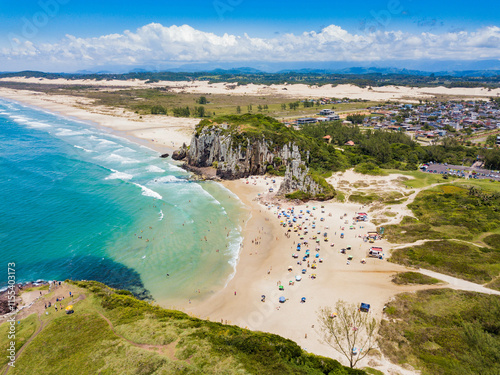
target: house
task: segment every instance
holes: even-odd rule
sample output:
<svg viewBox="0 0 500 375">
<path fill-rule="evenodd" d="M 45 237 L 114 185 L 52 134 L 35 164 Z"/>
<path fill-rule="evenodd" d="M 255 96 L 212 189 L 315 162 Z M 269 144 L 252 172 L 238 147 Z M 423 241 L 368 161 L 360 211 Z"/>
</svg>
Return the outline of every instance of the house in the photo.
<svg viewBox="0 0 500 375">
<path fill-rule="evenodd" d="M 340 118 L 338 114 L 334 114 L 330 115 L 326 116 L 326 117 L 328 120 L 329 121 L 333 121 L 340 120 Z"/>
<path fill-rule="evenodd" d="M 335 115 L 335 114 L 334 110 L 330 109 L 324 109 L 319 112 L 319 115 L 324 116 Z"/>
<path fill-rule="evenodd" d="M 307 118 L 301 118 L 297 119 L 297 124 L 299 125 L 308 124 L 312 124 L 317 122 L 317 119 L 315 118 L 305 117 Z"/>
<path fill-rule="evenodd" d="M 354 142 L 350 140 L 351 141 L 348 141 L 344 144 L 347 146 L 353 146 L 356 144 Z"/>
<path fill-rule="evenodd" d="M 323 137 L 324 140 L 329 143 L 331 142 L 331 136 L 329 135 L 327 135 Z"/>
</svg>

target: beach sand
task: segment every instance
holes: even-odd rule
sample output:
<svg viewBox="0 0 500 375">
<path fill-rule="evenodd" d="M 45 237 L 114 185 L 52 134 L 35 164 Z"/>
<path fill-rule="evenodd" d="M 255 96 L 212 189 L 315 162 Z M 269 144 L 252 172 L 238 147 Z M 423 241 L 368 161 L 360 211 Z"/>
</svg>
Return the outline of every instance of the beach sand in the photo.
<svg viewBox="0 0 500 375">
<path fill-rule="evenodd" d="M 310 98 L 329 97 L 359 99 L 378 101 L 394 100 L 411 101 L 430 99 L 437 95 L 456 96 L 471 99 L 482 99 L 486 100 L 490 97 L 500 96 L 500 89 L 491 89 L 478 87 L 468 88 L 424 87 L 390 86 L 361 88 L 350 84 L 345 84 L 333 86 L 329 84 L 320 86 L 300 84 L 261 85 L 257 84 L 239 85 L 232 83 L 212 83 L 208 81 L 163 81 L 148 83 L 143 80 L 86 80 L 82 79 L 78 80 L 14 77 L 0 78 L 0 82 L 8 82 L 38 84 L 65 85 L 82 85 L 113 90 L 128 88 L 155 88 L 159 87 L 166 88 L 171 92 L 178 93 L 213 94 L 221 94 L 259 96 L 280 96 L 294 98 Z"/>
<path fill-rule="evenodd" d="M 131 112 L 102 106 L 93 106 L 91 100 L 65 95 L 52 95 L 31 91 L 0 88 L 0 97 L 14 100 L 64 115 L 89 122 L 102 129 L 154 149 L 161 153 L 171 152 L 181 147 L 183 143 L 189 144 L 195 126 L 200 120 L 195 118 L 182 118 L 157 115 L 139 116 Z"/>
<path fill-rule="evenodd" d="M 235 275 L 225 288 L 207 300 L 191 304 L 184 310 L 198 317 L 236 325 L 253 330 L 275 333 L 295 341 L 307 351 L 337 359 L 346 364 L 341 356 L 321 340 L 321 334 L 318 330 L 317 312 L 321 307 L 332 306 L 340 299 L 359 306 L 362 301 L 371 305 L 370 314 L 378 320 L 382 318 L 384 305 L 398 293 L 428 288 L 428 286 L 399 286 L 391 282 L 392 276 L 398 272 L 405 272 L 407 268 L 383 260 L 366 257 L 370 246 L 382 246 L 386 256 L 390 254 L 390 244 L 383 240 L 377 240 L 373 245 L 357 237 L 375 229 L 375 225 L 369 222 L 360 223 L 355 229 L 348 229 L 356 212 L 366 211 L 368 207 L 353 204 L 334 202 L 312 202 L 296 205 L 290 202 L 281 202 L 281 209 L 295 207 L 295 212 L 310 210 L 312 214 L 306 222 L 316 221 L 316 229 L 312 230 L 310 223 L 308 234 L 301 233 L 309 243 L 309 247 L 302 246 L 301 252 L 296 252 L 296 244 L 300 241 L 299 232 L 290 232 L 290 239 L 285 234 L 288 228 L 283 228 L 277 216 L 277 202 L 268 191 L 273 185 L 271 177 L 253 176 L 247 180 L 223 181 L 224 185 L 236 194 L 251 210 L 251 219 L 247 222 L 244 232 L 244 241 Z M 315 270 L 307 267 L 306 262 L 298 265 L 307 248 L 311 251 L 310 264 L 314 259 L 316 245 L 312 239 L 313 234 L 318 236 L 320 249 L 319 253 L 324 263 L 318 263 Z M 360 362 L 360 366 L 369 365 L 385 371 L 392 369 L 404 374 L 412 372 L 393 365 L 382 359 L 367 358 Z M 342 179 L 348 178 L 353 182 L 361 176 L 349 171 Z M 302 275 L 302 281 L 289 285 L 296 275 Z M 353 247 L 347 254 L 340 254 L 340 248 Z M 279 296 L 287 297 L 285 303 L 278 303 Z M 323 241 L 323 232 L 328 232 L 328 242 Z M 353 255 L 353 260 L 347 265 L 347 255 Z M 284 285 L 284 291 L 278 291 L 278 284 Z M 299 259 L 292 258 L 293 253 L 300 255 Z M 265 302 L 260 301 L 262 294 L 266 296 Z M 309 277 L 313 273 L 317 275 L 316 280 Z M 306 297 L 306 303 L 301 303 L 301 297 Z M 265 207 L 265 201 L 274 202 Z M 304 267 L 306 275 L 300 274 Z M 289 266 L 293 268 L 292 272 L 287 271 Z M 340 239 L 341 231 L 346 235 Z M 364 258 L 365 264 L 359 262 Z M 259 243 L 255 244 L 256 237 Z"/>
<path fill-rule="evenodd" d="M 378 320 L 382 318 L 384 306 L 395 294 L 427 288 L 423 286 L 398 286 L 391 282 L 391 275 L 408 269 L 387 261 L 391 245 L 382 239 L 373 244 L 382 247 L 386 256 L 383 260 L 366 257 L 370 245 L 359 237 L 376 228 L 374 223 L 366 222 L 349 229 L 355 212 L 368 211 L 370 219 L 379 212 L 370 212 L 368 207 L 334 201 L 323 203 L 318 202 L 296 205 L 290 202 L 280 203 L 269 190 L 270 186 L 277 192 L 280 178 L 273 184 L 271 177 L 255 176 L 248 179 L 221 182 L 239 197 L 251 212 L 251 218 L 244 225 L 243 234 L 244 238 L 235 274 L 226 287 L 204 300 L 196 300 L 177 307 L 195 316 L 260 331 L 275 333 L 295 341 L 307 351 L 337 359 L 346 364 L 346 360 L 322 341 L 318 329 L 317 312 L 320 307 L 333 305 L 340 299 L 359 305 L 362 301 L 371 305 L 370 314 Z M 195 124 L 199 120 L 173 118 L 165 116 L 144 119 L 140 121 L 120 113 L 93 113 L 77 107 L 76 98 L 56 97 L 23 91 L 0 89 L 1 96 L 95 123 L 99 126 L 162 152 L 169 150 L 173 141 L 175 147 L 188 143 Z M 277 215 L 277 204 L 284 208 L 295 207 L 295 212 L 309 210 L 314 214 L 307 222 L 315 221 L 321 237 L 319 254 L 324 260 L 314 271 L 304 263 L 300 267 L 292 257 L 299 239 L 298 232 L 290 232 L 290 239 L 285 235 L 287 228 L 283 228 Z M 402 176 L 368 177 L 350 171 L 336 174 L 329 180 L 335 187 L 347 193 L 353 192 L 358 181 L 367 181 L 378 189 L 395 189 L 407 194 L 411 199 L 417 192 L 406 192 L 398 180 Z M 385 372 L 393 370 L 403 374 L 413 372 L 391 364 L 382 358 L 366 358 L 359 366 L 369 365 Z M 391 207 L 398 215 L 389 219 L 395 222 L 408 212 L 404 204 Z M 314 234 L 311 227 L 304 238 L 310 240 L 311 264 L 316 252 L 310 237 Z M 289 286 L 289 281 L 301 273 L 302 268 L 308 270 L 301 281 Z M 339 249 L 352 246 L 348 254 L 341 254 Z M 285 296 L 288 300 L 283 304 L 278 303 L 279 296 Z M 328 242 L 323 241 L 323 232 L 328 232 Z M 353 255 L 353 260 L 347 265 L 347 255 Z M 277 285 L 281 282 L 285 290 L 280 292 Z M 345 239 L 339 238 L 344 226 Z M 317 275 L 316 279 L 308 278 L 313 272 Z M 306 297 L 306 303 L 300 303 L 301 297 Z M 261 294 L 266 296 L 265 302 L 261 302 Z M 360 262 L 361 258 L 366 258 L 366 265 Z M 292 266 L 293 272 L 288 272 L 288 266 Z M 304 246 L 299 254 L 304 255 Z"/>
</svg>

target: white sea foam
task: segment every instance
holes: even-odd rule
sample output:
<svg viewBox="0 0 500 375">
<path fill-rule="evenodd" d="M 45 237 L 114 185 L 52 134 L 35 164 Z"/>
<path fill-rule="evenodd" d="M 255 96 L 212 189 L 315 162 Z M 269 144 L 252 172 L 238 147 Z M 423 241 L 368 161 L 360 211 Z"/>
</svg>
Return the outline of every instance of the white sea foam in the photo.
<svg viewBox="0 0 500 375">
<path fill-rule="evenodd" d="M 183 169 L 173 164 L 168 163 L 166 166 L 167 166 L 167 170 L 172 171 L 184 171 Z"/>
<path fill-rule="evenodd" d="M 34 128 L 41 128 L 39 129 L 47 128 L 51 128 L 51 125 L 45 123 L 34 121 L 28 121 L 27 124 L 29 127 Z"/>
<path fill-rule="evenodd" d="M 159 173 L 165 172 L 165 170 L 159 167 L 152 165 L 150 165 L 146 168 L 148 172 L 152 172 Z"/>
<path fill-rule="evenodd" d="M 133 184 L 141 188 L 142 192 L 142 195 L 155 198 L 158 199 L 162 199 L 162 196 L 158 193 L 142 185 L 135 183 Z"/>
<path fill-rule="evenodd" d="M 112 141 L 107 140 L 105 139 L 97 138 L 95 139 L 99 141 L 99 143 L 104 144 L 111 144 L 115 145 L 116 143 Z"/>
<path fill-rule="evenodd" d="M 105 178 L 105 180 L 118 179 L 125 181 L 133 178 L 133 175 L 123 172 L 118 171 L 113 169 L 111 169 L 113 173 Z"/>
<path fill-rule="evenodd" d="M 24 116 L 11 115 L 10 117 L 16 122 L 19 123 L 27 123 L 31 120 L 30 119 Z"/>
<path fill-rule="evenodd" d="M 148 183 L 148 184 L 159 183 L 165 183 L 180 182 L 184 182 L 187 180 L 177 178 L 177 177 L 169 175 L 170 176 L 165 176 L 157 178 L 149 182 Z"/>
<path fill-rule="evenodd" d="M 94 151 L 90 150 L 89 150 L 83 147 L 76 145 L 74 145 L 74 147 L 82 150 L 89 153 Z"/>
<path fill-rule="evenodd" d="M 62 128 L 58 128 L 57 130 L 58 132 L 54 134 L 57 136 L 71 136 L 80 135 L 84 134 L 84 132 L 71 130 L 71 129 Z"/>
<path fill-rule="evenodd" d="M 117 162 L 123 164 L 132 164 L 140 162 L 138 160 L 126 157 L 113 153 L 112 153 L 108 155 L 102 155 L 96 158 L 97 159 L 109 162 Z"/>
<path fill-rule="evenodd" d="M 164 215 L 162 210 L 160 210 L 159 217 L 159 221 L 163 220 Z"/>
</svg>

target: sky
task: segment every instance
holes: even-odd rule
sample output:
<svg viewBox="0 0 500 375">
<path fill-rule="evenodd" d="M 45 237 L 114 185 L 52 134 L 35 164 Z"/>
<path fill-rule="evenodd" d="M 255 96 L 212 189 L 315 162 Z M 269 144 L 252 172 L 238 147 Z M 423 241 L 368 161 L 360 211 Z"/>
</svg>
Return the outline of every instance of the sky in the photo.
<svg viewBox="0 0 500 375">
<path fill-rule="evenodd" d="M 5 3 L 0 8 L 0 71 L 34 70 L 55 71 L 71 71 L 115 67 L 132 67 L 150 66 L 159 68 L 182 64 L 232 62 L 246 66 L 249 61 L 283 62 L 300 61 L 309 62 L 341 61 L 345 62 L 421 60 L 500 60 L 500 3 L 492 1 L 380 0 L 335 1 L 257 0 L 203 0 L 165 1 L 46 0 L 11 2 L 0 0 Z"/>
</svg>

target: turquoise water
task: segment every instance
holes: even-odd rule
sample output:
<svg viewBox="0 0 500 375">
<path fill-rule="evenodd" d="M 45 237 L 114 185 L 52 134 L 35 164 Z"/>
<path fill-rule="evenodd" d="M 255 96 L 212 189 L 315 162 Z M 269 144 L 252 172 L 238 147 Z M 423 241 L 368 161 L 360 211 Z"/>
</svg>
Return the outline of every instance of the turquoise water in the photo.
<svg viewBox="0 0 500 375">
<path fill-rule="evenodd" d="M 150 295 L 160 303 L 203 297 L 224 286 L 233 272 L 241 242 L 240 227 L 245 214 L 241 202 L 225 188 L 212 182 L 194 182 L 188 180 L 188 174 L 167 159 L 160 159 L 157 152 L 95 128 L 88 124 L 5 100 L 0 100 L 0 255 L 6 269 L 8 262 L 15 262 L 17 281 L 22 282 L 44 279 L 89 279 L 101 281 L 118 288 L 126 288 L 143 297 Z M 0 281 L 0 287 L 7 284 L 6 274 Z"/>
</svg>

